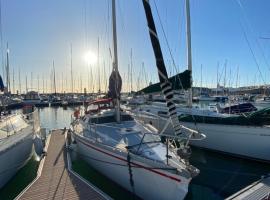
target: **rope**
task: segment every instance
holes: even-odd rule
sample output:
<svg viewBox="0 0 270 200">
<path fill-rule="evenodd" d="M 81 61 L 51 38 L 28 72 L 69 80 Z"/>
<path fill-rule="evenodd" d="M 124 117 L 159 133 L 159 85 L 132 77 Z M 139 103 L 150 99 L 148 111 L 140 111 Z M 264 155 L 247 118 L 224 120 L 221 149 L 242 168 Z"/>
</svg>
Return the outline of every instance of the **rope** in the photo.
<svg viewBox="0 0 270 200">
<path fill-rule="evenodd" d="M 131 165 L 130 160 L 131 160 L 129 152 L 128 151 L 127 158 L 128 164 L 129 178 L 130 184 L 132 188 L 132 193 L 135 194 L 134 182 L 133 177 Z"/>
</svg>

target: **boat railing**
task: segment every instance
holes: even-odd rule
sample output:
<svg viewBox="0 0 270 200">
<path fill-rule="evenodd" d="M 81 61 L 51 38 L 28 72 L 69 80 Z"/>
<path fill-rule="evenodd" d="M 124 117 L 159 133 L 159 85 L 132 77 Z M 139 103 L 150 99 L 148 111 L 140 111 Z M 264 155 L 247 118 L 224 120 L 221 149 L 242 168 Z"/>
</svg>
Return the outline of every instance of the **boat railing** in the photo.
<svg viewBox="0 0 270 200">
<path fill-rule="evenodd" d="M 170 124 L 171 123 L 170 119 L 167 119 L 158 115 L 148 112 L 145 111 L 135 112 L 134 111 L 129 113 L 134 116 L 135 116 L 135 118 L 139 119 L 139 120 L 144 122 L 143 117 L 143 116 L 147 115 L 148 117 L 152 117 L 157 120 L 157 124 L 158 130 L 160 135 L 172 138 L 179 139 L 184 139 L 182 138 L 184 137 L 171 134 L 166 134 L 164 133 L 167 128 Z M 201 140 L 205 138 L 206 136 L 200 132 L 196 130 L 189 128 L 183 125 L 181 125 L 181 128 L 184 133 L 186 133 L 184 138 L 186 138 L 189 140 Z M 165 126 L 162 127 L 162 131 L 161 128 L 161 123 L 160 125 L 161 120 L 167 120 Z"/>
<path fill-rule="evenodd" d="M 33 127 L 33 129 L 36 133 L 37 132 L 40 130 L 40 120 L 39 116 L 38 111 L 36 108 L 33 112 L 26 114 L 24 114 L 24 115 L 28 122 L 32 123 Z"/>
</svg>

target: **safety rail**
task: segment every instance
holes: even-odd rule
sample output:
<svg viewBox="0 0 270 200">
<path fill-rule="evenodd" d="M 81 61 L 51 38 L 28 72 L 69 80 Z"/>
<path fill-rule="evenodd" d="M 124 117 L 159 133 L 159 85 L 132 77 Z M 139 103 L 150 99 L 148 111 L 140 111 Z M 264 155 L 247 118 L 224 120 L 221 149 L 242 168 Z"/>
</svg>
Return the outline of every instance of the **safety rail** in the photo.
<svg viewBox="0 0 270 200">
<path fill-rule="evenodd" d="M 143 114 L 146 115 L 148 116 L 146 117 L 153 117 L 153 119 L 156 119 L 158 124 L 158 130 L 161 132 L 158 134 L 162 134 L 162 136 L 165 136 L 173 138 L 183 139 L 183 137 L 175 136 L 177 135 L 164 134 L 165 131 L 170 124 L 171 123 L 169 119 L 165 119 L 165 118 L 155 114 L 148 112 L 144 111 L 140 111 L 141 113 L 136 112 L 132 111 L 134 112 L 129 112 L 130 115 L 134 116 L 142 121 L 143 121 L 142 118 Z M 187 138 L 190 140 L 201 140 L 205 138 L 206 136 L 200 132 L 196 130 L 189 128 L 183 125 L 181 125 L 181 128 L 189 133 Z M 167 120 L 165 125 L 161 131 L 160 130 L 160 122 L 162 119 Z"/>
</svg>

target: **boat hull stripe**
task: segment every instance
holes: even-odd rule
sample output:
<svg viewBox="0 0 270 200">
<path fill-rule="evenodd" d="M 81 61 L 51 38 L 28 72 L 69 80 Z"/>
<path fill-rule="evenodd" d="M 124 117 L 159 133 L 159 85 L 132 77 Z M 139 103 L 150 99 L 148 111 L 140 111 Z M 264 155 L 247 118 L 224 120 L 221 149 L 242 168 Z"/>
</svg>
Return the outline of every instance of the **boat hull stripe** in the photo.
<svg viewBox="0 0 270 200">
<path fill-rule="evenodd" d="M 179 182 L 181 182 L 181 179 L 177 178 L 174 177 L 158 171 L 153 169 L 151 169 L 148 167 L 146 167 L 142 165 L 132 162 L 129 162 L 135 166 L 139 167 L 152 172 L 162 176 L 173 180 Z M 79 137 L 75 137 L 80 140 L 81 143 L 95 150 L 105 154 L 107 155 L 115 158 L 122 161 L 127 162 L 127 160 L 122 158 L 109 153 L 102 150 L 89 144 L 85 142 L 81 139 Z"/>
</svg>

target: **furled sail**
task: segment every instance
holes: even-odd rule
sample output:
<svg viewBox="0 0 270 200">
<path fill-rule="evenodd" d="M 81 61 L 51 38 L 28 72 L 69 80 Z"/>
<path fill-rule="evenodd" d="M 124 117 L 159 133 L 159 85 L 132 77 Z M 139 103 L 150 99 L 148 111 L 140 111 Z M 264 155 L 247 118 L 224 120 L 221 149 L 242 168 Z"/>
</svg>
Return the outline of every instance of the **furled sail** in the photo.
<svg viewBox="0 0 270 200">
<path fill-rule="evenodd" d="M 122 86 L 122 80 L 120 75 L 118 71 L 114 70 L 113 70 L 110 76 L 109 81 L 109 86 L 108 97 L 115 99 L 118 99 L 120 96 L 120 94 Z"/>
<path fill-rule="evenodd" d="M 176 136 L 177 135 L 182 134 L 181 131 L 181 126 L 178 119 L 175 105 L 173 101 L 173 95 L 172 86 L 169 80 L 164 61 L 160 45 L 154 21 L 152 14 L 151 8 L 149 2 L 149 0 L 142 0 L 147 20 L 149 31 L 149 33 L 154 53 L 155 54 L 156 64 L 158 70 L 158 74 L 160 82 L 160 85 L 161 89 L 166 101 L 169 113 Z"/>
<path fill-rule="evenodd" d="M 168 79 L 169 81 L 172 85 L 172 89 L 174 90 L 178 90 L 185 89 L 185 90 L 191 88 L 191 71 L 187 70 L 185 70 L 185 71 L 176 75 L 175 75 Z M 136 92 L 138 94 L 149 94 L 154 93 L 161 92 L 161 90 L 160 83 L 156 83 L 151 85 L 150 85 Z"/>
<path fill-rule="evenodd" d="M 2 91 L 3 93 L 4 89 L 4 85 L 3 80 L 1 74 L 0 76 L 0 91 Z"/>
</svg>

